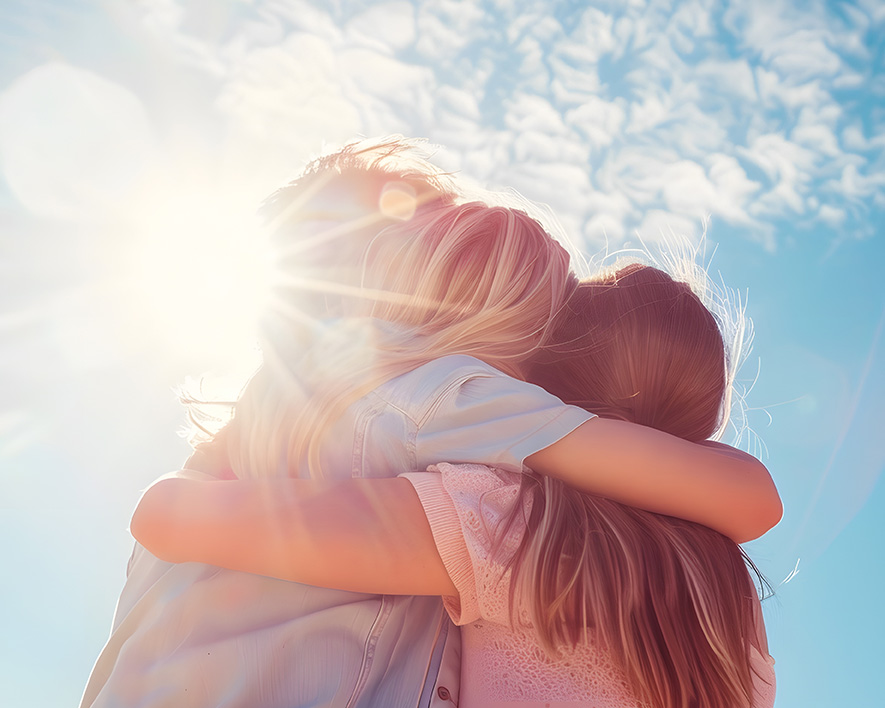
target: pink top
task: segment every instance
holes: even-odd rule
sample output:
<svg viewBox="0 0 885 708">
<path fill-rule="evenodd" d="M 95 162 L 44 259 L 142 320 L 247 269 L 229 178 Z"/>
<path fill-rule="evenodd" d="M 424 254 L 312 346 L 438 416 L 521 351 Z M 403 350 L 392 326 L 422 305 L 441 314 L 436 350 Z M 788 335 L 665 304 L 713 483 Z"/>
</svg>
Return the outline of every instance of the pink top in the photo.
<svg viewBox="0 0 885 708">
<path fill-rule="evenodd" d="M 462 678 L 460 697 L 455 697 L 459 708 L 493 708 L 500 707 L 551 708 L 584 706 L 596 708 L 641 708 L 623 676 L 606 652 L 590 640 L 566 651 L 562 659 L 551 660 L 528 629 L 510 627 L 510 572 L 501 573 L 502 565 L 491 558 L 494 530 L 519 494 L 520 474 L 473 464 L 457 465 L 442 463 L 423 473 L 402 474 L 413 484 L 425 509 L 439 553 L 459 595 L 442 599 L 455 624 L 462 626 Z M 755 689 L 754 708 L 772 708 L 775 690 L 773 660 L 752 649 Z M 525 528 L 524 523 L 514 526 L 503 547 L 504 554 L 517 548 Z M 522 619 L 528 621 L 524 608 L 516 608 Z M 526 499 L 527 511 L 532 502 Z"/>
</svg>

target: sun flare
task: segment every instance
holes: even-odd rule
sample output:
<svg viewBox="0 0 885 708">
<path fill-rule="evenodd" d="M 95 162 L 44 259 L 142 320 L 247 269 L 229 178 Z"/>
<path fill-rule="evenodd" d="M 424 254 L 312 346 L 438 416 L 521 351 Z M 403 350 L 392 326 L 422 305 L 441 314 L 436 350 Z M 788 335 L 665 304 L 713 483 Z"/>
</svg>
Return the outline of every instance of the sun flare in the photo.
<svg viewBox="0 0 885 708">
<path fill-rule="evenodd" d="M 245 199 L 215 191 L 204 183 L 195 180 L 188 184 L 177 183 L 144 191 L 134 212 L 136 232 L 132 241 L 129 291 L 132 309 L 131 324 L 168 352 L 174 353 L 189 364 L 211 369 L 237 369 L 254 360 L 259 317 L 268 303 L 273 273 L 267 242 L 255 213 L 255 204 L 247 204 Z"/>
</svg>

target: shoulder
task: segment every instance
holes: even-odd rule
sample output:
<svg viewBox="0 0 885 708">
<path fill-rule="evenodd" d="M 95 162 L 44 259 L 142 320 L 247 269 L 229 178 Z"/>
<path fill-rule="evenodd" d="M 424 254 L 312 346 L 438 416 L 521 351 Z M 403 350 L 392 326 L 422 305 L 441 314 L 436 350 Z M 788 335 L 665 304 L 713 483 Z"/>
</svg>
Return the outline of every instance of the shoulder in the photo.
<svg viewBox="0 0 885 708">
<path fill-rule="evenodd" d="M 497 377 L 512 378 L 479 359 L 472 356 L 460 355 L 449 355 L 437 358 L 415 369 L 404 376 L 414 375 L 416 378 L 441 381 L 460 378 L 485 377 Z"/>
<path fill-rule="evenodd" d="M 479 360 L 466 356 L 447 357 L 437 362 L 447 374 L 437 379 L 445 382 L 436 389 L 436 396 L 426 396 L 419 427 L 427 426 L 431 429 L 448 426 L 454 421 L 459 422 L 457 427 L 480 426 L 499 420 L 507 429 L 534 429 L 542 427 L 567 412 L 574 413 L 581 417 L 581 422 L 590 416 L 586 411 L 569 406 L 541 387 L 510 376 Z"/>
<path fill-rule="evenodd" d="M 393 379 L 384 383 L 376 389 L 375 394 L 389 404 L 400 409 L 420 424 L 428 418 L 438 406 L 440 401 L 456 394 L 468 382 L 480 380 L 514 382 L 517 387 L 530 385 L 512 378 L 480 360 L 468 355 L 450 355 L 435 359 Z"/>
</svg>

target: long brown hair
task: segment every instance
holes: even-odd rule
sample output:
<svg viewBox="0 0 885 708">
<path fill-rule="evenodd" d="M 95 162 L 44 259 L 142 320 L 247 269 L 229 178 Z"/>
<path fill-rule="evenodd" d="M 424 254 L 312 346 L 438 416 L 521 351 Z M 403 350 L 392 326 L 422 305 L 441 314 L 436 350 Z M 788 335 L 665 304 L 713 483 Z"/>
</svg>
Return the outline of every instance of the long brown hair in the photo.
<svg viewBox="0 0 885 708">
<path fill-rule="evenodd" d="M 502 559 L 512 570 L 513 608 L 519 598 L 542 645 L 553 655 L 564 647 L 576 645 L 589 631 L 620 665 L 638 699 L 656 708 L 746 707 L 752 704 L 753 689 L 749 650 L 755 634 L 756 589 L 745 564 L 748 560 L 738 545 L 711 529 L 686 521 L 647 512 L 578 492 L 554 479 L 527 477 L 522 491 L 534 499 L 523 540 L 514 557 Z M 692 441 L 706 441 L 722 424 L 731 368 L 717 321 L 689 287 L 656 268 L 636 264 L 579 286 L 559 318 L 549 343 L 529 366 L 527 378 L 568 402 L 605 416 L 640 423 Z"/>
</svg>

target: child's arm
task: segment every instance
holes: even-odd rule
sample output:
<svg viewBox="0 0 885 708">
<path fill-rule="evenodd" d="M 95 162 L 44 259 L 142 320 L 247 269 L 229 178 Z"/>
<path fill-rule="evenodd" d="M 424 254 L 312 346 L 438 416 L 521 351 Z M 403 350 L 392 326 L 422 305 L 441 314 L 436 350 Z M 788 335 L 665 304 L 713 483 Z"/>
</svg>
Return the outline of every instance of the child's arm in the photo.
<svg viewBox="0 0 885 708">
<path fill-rule="evenodd" d="M 334 483 L 290 479 L 203 481 L 164 479 L 145 492 L 130 525 L 133 535 L 156 556 L 171 562 L 200 561 L 236 570 L 339 589 L 392 594 L 455 594 L 453 585 L 440 558 L 423 509 L 412 485 L 405 479 L 357 479 Z M 594 418 L 548 447 L 528 457 L 527 464 L 577 487 L 635 506 L 704 523 L 740 541 L 765 532 L 781 515 L 780 500 L 764 465 L 747 454 L 719 443 L 691 443 L 652 429 L 618 421 Z M 218 461 L 218 455 L 210 455 L 210 467 Z"/>
<path fill-rule="evenodd" d="M 406 479 L 356 479 L 333 483 L 298 479 L 199 481 L 169 477 L 156 483 L 143 494 L 129 526 L 134 537 L 154 555 L 169 562 L 199 561 L 238 571 L 254 573 L 324 587 L 381 594 L 458 595 L 437 551 L 425 512 L 412 484 Z"/>
<path fill-rule="evenodd" d="M 530 455 L 524 462 L 533 470 L 559 479 L 580 490 L 606 497 L 631 506 L 700 523 L 720 532 L 739 543 L 758 538 L 779 522 L 782 515 L 782 504 L 776 488 L 767 469 L 758 459 L 733 447 L 710 441 L 693 443 L 654 429 L 626 422 L 595 417 L 587 421 L 554 443 Z M 212 466 L 220 465 L 218 451 L 224 441 L 220 439 L 199 448 L 194 460 L 200 455 L 212 460 Z"/>
<path fill-rule="evenodd" d="M 636 507 L 704 524 L 740 543 L 759 537 L 776 524 L 782 516 L 782 505 L 776 488 L 765 466 L 752 456 L 729 446 L 713 442 L 693 443 L 648 427 L 611 419 L 593 418 L 553 444 L 529 456 L 525 462 L 534 471 L 557 478 L 578 489 Z"/>
</svg>

